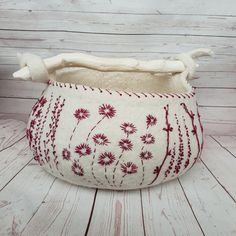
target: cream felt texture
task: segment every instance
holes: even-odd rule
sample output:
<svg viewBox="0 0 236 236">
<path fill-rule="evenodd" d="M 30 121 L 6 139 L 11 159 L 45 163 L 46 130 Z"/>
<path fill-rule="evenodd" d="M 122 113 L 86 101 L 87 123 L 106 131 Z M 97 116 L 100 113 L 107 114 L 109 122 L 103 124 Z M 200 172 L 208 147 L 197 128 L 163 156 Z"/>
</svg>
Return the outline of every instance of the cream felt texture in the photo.
<svg viewBox="0 0 236 236">
<path fill-rule="evenodd" d="M 193 165 L 200 154 L 202 142 L 202 132 L 198 117 L 195 96 L 191 91 L 178 97 L 174 94 L 155 96 L 148 94 L 143 95 L 137 93 L 129 95 L 125 93 L 95 89 L 91 90 L 89 87 L 77 86 L 52 82 L 34 108 L 29 120 L 27 129 L 29 141 L 32 134 L 31 146 L 35 158 L 48 172 L 65 180 L 80 185 L 94 187 L 114 189 L 129 189 L 146 187 L 170 180 L 184 173 Z M 114 157 L 114 161 L 110 164 L 105 165 L 99 164 L 100 156 L 105 153 L 111 153 Z M 95 145 L 94 137 L 99 134 L 105 136 L 110 142 L 106 145 Z M 89 112 L 89 117 L 79 121 L 75 116 L 77 110 L 83 108 Z M 75 148 L 83 144 L 87 145 L 90 149 L 90 153 L 81 157 Z M 98 112 L 103 107 L 114 108 L 115 115 L 109 118 Z M 135 128 L 135 132 L 127 135 L 121 127 L 125 123 Z M 129 140 L 132 146 L 124 151 L 119 143 L 122 139 Z M 140 137 L 148 134 L 155 139 L 153 143 L 145 144 Z M 169 140 L 167 139 L 166 122 L 166 110 L 168 105 L 168 122 L 173 130 L 169 132 Z M 156 176 L 155 169 L 166 159 L 157 179 L 152 183 Z M 187 109 L 194 114 L 194 124 L 184 108 L 182 103 L 186 105 Z M 141 153 L 146 151 L 151 153 L 150 159 L 142 159 Z M 147 120 L 148 116 L 156 118 L 156 122 L 148 126 Z M 56 122 L 55 116 L 60 112 L 58 126 L 52 124 Z M 63 153 L 66 149 L 70 154 L 68 160 Z M 73 172 L 73 166 L 77 162 L 78 172 Z M 178 130 L 177 119 L 181 128 L 181 134 Z M 170 165 L 172 170 L 165 176 Z M 169 153 L 166 158 L 167 144 Z M 32 120 L 36 123 L 32 129 Z M 130 169 L 127 167 L 128 163 L 132 164 Z M 192 133 L 195 126 L 197 133 Z M 80 168 L 84 169 L 80 176 Z M 41 110 L 38 118 L 36 114 Z M 64 102 L 64 106 L 58 105 Z M 174 173 L 175 167 L 178 172 Z M 53 136 L 55 128 L 55 138 Z M 187 136 L 186 126 L 188 130 Z"/>
<path fill-rule="evenodd" d="M 195 69 L 194 58 L 203 52 L 193 51 L 188 54 L 180 56 L 186 69 L 179 73 L 157 73 L 130 71 L 99 71 L 92 68 L 65 68 L 49 73 L 49 85 L 33 108 L 27 126 L 27 137 L 35 159 L 46 171 L 66 181 L 83 186 L 111 189 L 134 189 L 148 187 L 176 178 L 184 173 L 193 166 L 201 154 L 203 143 L 203 129 L 201 124 L 196 102 L 196 96 L 193 89 L 186 80 L 187 76 L 192 76 Z M 202 53 L 206 55 L 206 50 Z"/>
</svg>

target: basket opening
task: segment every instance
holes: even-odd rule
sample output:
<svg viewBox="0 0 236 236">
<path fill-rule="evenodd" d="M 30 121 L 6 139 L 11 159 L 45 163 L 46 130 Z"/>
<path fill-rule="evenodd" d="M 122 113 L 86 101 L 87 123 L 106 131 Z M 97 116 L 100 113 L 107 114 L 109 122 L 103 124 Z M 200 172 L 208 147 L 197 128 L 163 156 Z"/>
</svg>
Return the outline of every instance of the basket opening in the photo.
<svg viewBox="0 0 236 236">
<path fill-rule="evenodd" d="M 146 72 L 119 72 L 121 71 L 104 72 L 92 69 L 77 67 L 66 67 L 61 69 L 57 70 L 50 74 L 50 79 L 60 82 L 67 83 L 76 84 L 94 87 L 115 90 L 130 92 L 171 93 L 185 93 L 191 91 L 192 87 L 188 83 L 186 79 L 186 72 L 176 74 L 164 73 L 158 73 L 154 74 Z"/>
</svg>

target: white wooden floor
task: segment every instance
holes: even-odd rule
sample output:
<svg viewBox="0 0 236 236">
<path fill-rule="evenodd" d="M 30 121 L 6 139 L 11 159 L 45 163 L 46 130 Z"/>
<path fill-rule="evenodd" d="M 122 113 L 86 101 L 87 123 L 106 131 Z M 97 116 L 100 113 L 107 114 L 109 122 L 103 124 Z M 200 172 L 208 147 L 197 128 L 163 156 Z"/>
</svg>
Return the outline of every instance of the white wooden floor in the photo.
<svg viewBox="0 0 236 236">
<path fill-rule="evenodd" d="M 211 236 L 220 235 L 236 235 L 236 136 L 207 136 L 205 140 L 205 146 L 202 158 L 185 176 L 160 186 L 142 190 L 130 191 L 107 191 L 84 188 L 71 185 L 51 176 L 43 171 L 32 158 L 25 135 L 25 122 L 9 119 L 0 119 L 0 235 L 27 235 L 31 236 L 42 235 L 100 235 L 104 236 L 121 235 L 137 236 L 142 235 L 162 236 L 177 235 L 207 235 Z M 6 117 L 1 113 L 0 118 Z"/>
</svg>

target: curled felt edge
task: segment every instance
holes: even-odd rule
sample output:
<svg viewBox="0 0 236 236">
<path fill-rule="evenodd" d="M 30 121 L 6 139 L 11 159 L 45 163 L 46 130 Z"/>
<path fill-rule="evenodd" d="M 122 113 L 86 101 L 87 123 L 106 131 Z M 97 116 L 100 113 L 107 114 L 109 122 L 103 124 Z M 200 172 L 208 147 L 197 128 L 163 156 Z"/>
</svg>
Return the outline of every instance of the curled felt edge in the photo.
<svg viewBox="0 0 236 236">
<path fill-rule="evenodd" d="M 112 58 L 98 57 L 90 55 L 79 53 L 68 53 L 60 54 L 51 58 L 43 59 L 36 55 L 27 53 L 17 55 L 21 69 L 12 74 L 14 78 L 19 78 L 25 80 L 31 80 L 39 82 L 45 82 L 45 83 L 49 81 L 49 74 L 59 69 L 66 67 L 81 67 L 93 69 L 101 71 L 112 71 L 135 72 L 162 73 L 178 73 L 187 72 L 187 78 L 190 79 L 192 78 L 198 65 L 195 63 L 194 59 L 204 56 L 209 56 L 213 55 L 212 49 L 203 48 L 199 48 L 186 53 L 182 53 L 177 55 L 171 60 L 151 60 L 143 61 L 130 58 Z"/>
</svg>

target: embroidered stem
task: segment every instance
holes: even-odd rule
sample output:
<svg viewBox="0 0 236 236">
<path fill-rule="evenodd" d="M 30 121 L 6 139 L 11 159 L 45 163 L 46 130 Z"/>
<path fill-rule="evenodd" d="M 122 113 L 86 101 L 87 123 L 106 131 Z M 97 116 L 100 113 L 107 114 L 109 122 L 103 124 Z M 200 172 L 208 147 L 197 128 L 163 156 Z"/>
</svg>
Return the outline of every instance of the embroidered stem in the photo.
<svg viewBox="0 0 236 236">
<path fill-rule="evenodd" d="M 166 132 L 167 135 L 166 138 L 167 145 L 166 143 L 166 151 L 165 156 L 160 166 L 156 166 L 156 167 L 153 172 L 155 174 L 156 174 L 155 178 L 151 181 L 152 182 L 147 185 L 149 185 L 153 184 L 157 179 L 165 162 L 167 158 L 170 154 L 169 144 L 170 140 L 170 132 L 174 131 L 173 130 L 173 129 L 170 124 L 168 120 L 169 110 L 169 106 L 168 104 L 164 107 L 165 113 L 165 115 L 166 127 L 162 129 Z"/>
<path fill-rule="evenodd" d="M 185 169 L 189 166 L 191 155 L 192 157 L 191 145 L 190 141 L 190 137 L 187 125 L 186 126 L 186 121 L 184 117 L 182 115 L 182 117 L 184 124 L 186 134 L 187 140 L 187 145 L 188 149 L 187 156 L 187 160 L 185 161 L 184 168 Z"/>
<path fill-rule="evenodd" d="M 94 181 L 95 179 L 97 183 L 101 185 L 103 185 L 103 183 L 97 179 L 96 175 L 95 177 L 94 169 L 94 165 L 96 154 L 96 142 L 95 145 L 93 157 L 91 164 L 91 172 L 94 179 Z"/>
<path fill-rule="evenodd" d="M 119 187 L 121 187 L 123 183 L 124 179 L 127 174 L 124 174 L 122 177 L 121 181 L 119 185 Z"/>
<path fill-rule="evenodd" d="M 90 136 L 93 131 L 102 121 L 103 120 L 104 120 L 106 116 L 103 116 L 102 119 L 101 119 L 93 126 L 88 135 L 86 139 L 86 143 L 87 142 Z"/>
<path fill-rule="evenodd" d="M 109 185 L 111 185 L 107 175 L 107 168 L 105 164 L 105 177 Z"/>
<path fill-rule="evenodd" d="M 71 146 L 72 139 L 78 126 L 80 122 L 80 120 L 78 120 L 76 125 L 73 130 L 69 140 L 68 148 L 69 148 L 70 150 Z"/>
<path fill-rule="evenodd" d="M 181 103 L 180 105 L 184 108 L 185 112 L 187 113 L 191 120 L 192 127 L 193 129 L 192 128 L 192 133 L 196 138 L 196 140 L 198 148 L 197 156 L 194 158 L 194 162 L 192 164 L 190 168 L 192 168 L 192 167 L 196 162 L 199 156 L 200 152 L 200 144 L 198 135 L 197 131 L 197 127 L 194 122 L 194 118 L 195 114 L 190 110 L 190 112 L 185 103 Z"/>
<path fill-rule="evenodd" d="M 178 158 L 176 160 L 177 163 L 175 164 L 174 171 L 175 174 L 178 174 L 180 171 L 184 157 L 184 151 L 183 136 L 181 131 L 181 127 L 180 126 L 179 121 L 176 114 L 175 115 L 176 124 L 178 128 L 179 143 L 178 154 Z"/>
</svg>

